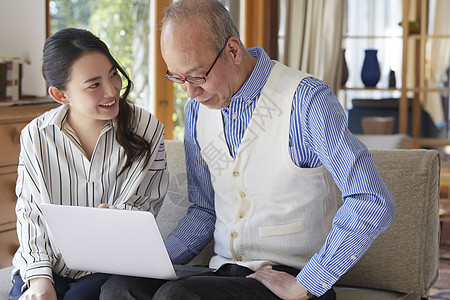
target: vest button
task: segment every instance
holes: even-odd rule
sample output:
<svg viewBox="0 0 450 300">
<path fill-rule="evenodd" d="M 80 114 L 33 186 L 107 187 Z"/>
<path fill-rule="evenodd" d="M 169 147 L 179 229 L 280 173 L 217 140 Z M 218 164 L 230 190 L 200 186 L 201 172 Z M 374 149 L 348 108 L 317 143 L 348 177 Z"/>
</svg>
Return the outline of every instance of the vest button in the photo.
<svg viewBox="0 0 450 300">
<path fill-rule="evenodd" d="M 241 218 L 241 219 L 245 217 L 246 215 L 246 213 L 244 212 L 240 212 L 239 214 L 239 218 Z"/>
<path fill-rule="evenodd" d="M 245 198 L 246 197 L 246 193 L 244 192 L 240 192 L 240 196 L 241 198 Z"/>
<path fill-rule="evenodd" d="M 240 173 L 237 171 L 233 171 L 233 176 L 236 177 L 240 176 Z"/>
<path fill-rule="evenodd" d="M 242 256 L 237 256 L 236 259 L 236 261 L 243 261 L 243 260 Z"/>
<path fill-rule="evenodd" d="M 231 237 L 233 238 L 237 238 L 238 234 L 237 232 L 231 232 Z"/>
</svg>

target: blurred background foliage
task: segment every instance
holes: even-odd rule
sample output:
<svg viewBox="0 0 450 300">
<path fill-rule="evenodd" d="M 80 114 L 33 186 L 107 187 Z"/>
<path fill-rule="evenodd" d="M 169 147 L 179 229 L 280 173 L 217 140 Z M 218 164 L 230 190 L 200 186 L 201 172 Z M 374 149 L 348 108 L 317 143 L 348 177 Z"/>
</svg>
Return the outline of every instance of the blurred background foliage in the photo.
<svg viewBox="0 0 450 300">
<path fill-rule="evenodd" d="M 134 85 L 129 97 L 131 101 L 147 109 L 150 107 L 150 95 L 153 91 L 149 83 L 149 74 L 150 68 L 149 64 L 150 48 L 149 39 L 150 27 L 150 0 L 117 0 L 113 1 L 105 0 L 49 0 L 49 7 L 51 19 L 50 24 L 52 34 L 64 28 L 73 27 L 87 29 L 97 36 L 107 44 L 112 54 L 127 71 Z M 172 117 L 174 123 L 174 139 L 182 140 L 184 133 L 184 107 L 187 95 L 178 85 L 174 83 L 174 111 Z"/>
<path fill-rule="evenodd" d="M 50 0 L 51 30 L 52 34 L 64 28 L 71 27 L 87 29 L 97 36 L 107 44 L 111 52 L 119 62 L 128 72 L 134 84 L 133 90 L 129 98 L 134 102 L 146 101 L 148 88 L 149 58 L 149 47 L 148 43 L 149 29 L 149 10 L 150 0 L 116 0 L 114 1 L 102 0 L 93 1 L 89 0 Z"/>
</svg>

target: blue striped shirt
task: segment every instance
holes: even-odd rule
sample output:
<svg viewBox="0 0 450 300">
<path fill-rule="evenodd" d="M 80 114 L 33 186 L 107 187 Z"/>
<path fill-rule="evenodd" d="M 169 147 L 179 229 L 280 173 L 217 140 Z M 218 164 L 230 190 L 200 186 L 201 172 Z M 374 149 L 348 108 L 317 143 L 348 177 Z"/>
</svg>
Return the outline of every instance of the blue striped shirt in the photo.
<svg viewBox="0 0 450 300">
<path fill-rule="evenodd" d="M 322 81 L 309 77 L 301 81 L 294 96 L 290 124 L 289 147 L 292 160 L 298 166 L 304 168 L 316 167 L 322 164 L 329 170 L 342 193 L 344 205 L 338 210 L 332 228 L 324 245 L 303 268 L 297 277 L 298 281 L 315 295 L 322 295 L 362 256 L 376 237 L 388 227 L 394 216 L 394 200 L 382 181 L 365 146 L 348 131 L 345 112 L 331 89 Z M 189 198 L 192 203 L 187 215 L 179 224 L 175 231 L 165 240 L 170 254 L 175 263 L 186 263 L 195 255 L 212 239 L 215 221 L 214 204 L 214 193 L 207 165 L 201 156 L 196 134 L 196 126 L 199 104 L 191 98 L 186 105 L 185 144 L 189 194 Z M 262 89 L 265 84 L 274 64 L 260 46 L 248 50 L 257 59 L 257 63 L 251 75 L 241 88 L 232 98 L 229 106 L 222 110 L 225 137 L 230 150 L 230 154 L 234 157 L 251 118 Z"/>
</svg>

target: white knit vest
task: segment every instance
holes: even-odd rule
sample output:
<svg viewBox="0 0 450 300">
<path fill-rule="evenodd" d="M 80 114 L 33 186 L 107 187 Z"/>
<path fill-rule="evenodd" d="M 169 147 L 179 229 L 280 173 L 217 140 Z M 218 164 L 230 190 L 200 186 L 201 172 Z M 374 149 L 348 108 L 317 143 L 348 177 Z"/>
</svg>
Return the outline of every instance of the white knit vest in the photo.
<svg viewBox="0 0 450 300">
<path fill-rule="evenodd" d="M 262 91 L 251 120 L 246 130 L 236 155 L 236 161 L 231 157 L 224 137 L 222 116 L 220 110 L 211 110 L 201 105 L 198 113 L 197 136 L 202 155 L 209 168 L 215 193 L 215 208 L 217 217 L 214 236 L 216 256 L 210 260 L 210 267 L 217 268 L 226 263 L 236 263 L 255 270 L 268 265 L 286 265 L 300 269 L 321 248 L 331 228 L 331 223 L 336 211 L 336 203 L 332 189 L 332 178 L 323 166 L 316 168 L 300 168 L 293 163 L 289 151 L 289 140 L 290 118 L 293 96 L 300 81 L 309 75 L 276 63 Z"/>
</svg>

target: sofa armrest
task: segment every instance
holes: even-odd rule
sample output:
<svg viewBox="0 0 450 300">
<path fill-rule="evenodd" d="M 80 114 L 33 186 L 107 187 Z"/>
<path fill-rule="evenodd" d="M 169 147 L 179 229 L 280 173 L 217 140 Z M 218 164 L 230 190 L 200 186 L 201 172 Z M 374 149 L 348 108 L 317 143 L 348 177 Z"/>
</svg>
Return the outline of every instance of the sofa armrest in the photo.
<svg viewBox="0 0 450 300">
<path fill-rule="evenodd" d="M 439 177 L 440 163 L 439 152 L 434 150 L 371 150 L 375 164 L 384 182 L 394 197 L 396 209 L 395 217 L 389 228 L 383 233 L 378 236 L 366 253 L 337 283 L 348 286 L 371 288 L 393 291 L 427 297 L 431 288 L 438 278 L 439 250 Z M 336 196 L 340 199 L 340 192 L 338 191 Z M 338 204 L 342 204 L 342 200 L 338 200 Z"/>
<path fill-rule="evenodd" d="M 8 296 L 10 291 L 12 287 L 12 272 L 13 268 L 12 266 L 0 269 L 0 299 L 8 299 Z"/>
</svg>

